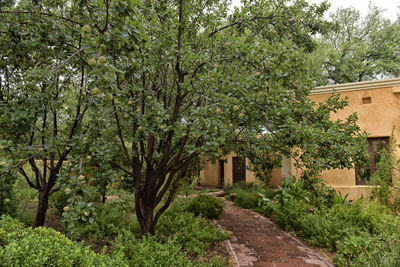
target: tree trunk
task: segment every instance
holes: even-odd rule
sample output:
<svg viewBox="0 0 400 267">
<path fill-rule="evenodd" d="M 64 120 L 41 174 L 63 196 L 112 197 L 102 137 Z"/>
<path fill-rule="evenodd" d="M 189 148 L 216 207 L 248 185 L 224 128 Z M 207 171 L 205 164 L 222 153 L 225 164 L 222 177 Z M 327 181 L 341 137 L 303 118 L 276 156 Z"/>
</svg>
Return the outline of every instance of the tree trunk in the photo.
<svg viewBox="0 0 400 267">
<path fill-rule="evenodd" d="M 147 212 L 144 214 L 143 219 L 140 223 L 141 233 L 142 236 L 147 235 L 153 235 L 155 229 L 153 221 L 153 210 L 151 213 L 147 213 Z"/>
<path fill-rule="evenodd" d="M 46 189 L 43 191 L 39 191 L 38 204 L 35 219 L 34 224 L 34 228 L 41 226 L 44 226 L 45 218 L 48 207 L 48 201 L 49 195 Z"/>
<path fill-rule="evenodd" d="M 141 213 L 142 215 L 140 220 L 139 221 L 140 226 L 141 230 L 141 235 L 152 235 L 154 234 L 155 226 L 153 219 L 154 215 L 154 205 L 153 205 L 155 198 L 150 196 L 153 194 L 148 194 L 144 193 L 146 194 L 142 194 L 143 199 L 138 200 L 142 203 L 141 208 Z"/>
</svg>

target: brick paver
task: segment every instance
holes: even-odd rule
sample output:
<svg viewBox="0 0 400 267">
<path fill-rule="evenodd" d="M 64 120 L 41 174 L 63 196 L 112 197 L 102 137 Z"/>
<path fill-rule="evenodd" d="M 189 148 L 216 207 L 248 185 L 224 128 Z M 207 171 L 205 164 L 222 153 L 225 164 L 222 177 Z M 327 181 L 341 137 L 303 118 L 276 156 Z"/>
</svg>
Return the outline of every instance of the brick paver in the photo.
<svg viewBox="0 0 400 267">
<path fill-rule="evenodd" d="M 282 230 L 274 223 L 268 219 L 252 211 L 235 206 L 230 201 L 226 201 L 226 205 L 223 213 L 220 219 L 216 221 L 217 225 L 227 232 L 232 234 L 231 238 L 226 243 L 227 247 L 232 259 L 231 261 L 232 265 L 237 266 L 277 267 L 296 267 L 334 266 L 330 261 L 320 255 L 312 249 Z"/>
</svg>

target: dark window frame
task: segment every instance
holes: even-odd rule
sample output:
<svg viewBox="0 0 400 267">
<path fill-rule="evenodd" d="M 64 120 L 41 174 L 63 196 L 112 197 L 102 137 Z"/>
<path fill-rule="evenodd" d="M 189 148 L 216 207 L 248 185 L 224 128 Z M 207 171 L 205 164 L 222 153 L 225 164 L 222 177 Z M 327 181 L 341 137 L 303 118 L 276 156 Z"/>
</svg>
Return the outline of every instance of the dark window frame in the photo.
<svg viewBox="0 0 400 267">
<path fill-rule="evenodd" d="M 386 149 L 388 149 L 390 137 L 370 137 L 372 138 L 367 138 L 368 144 L 368 151 L 370 155 L 369 166 L 365 168 L 368 168 L 370 172 L 370 177 L 373 175 L 376 169 L 375 154 L 374 156 L 375 153 L 373 149 L 373 141 L 382 141 L 385 143 Z M 364 180 L 361 180 L 358 174 L 359 167 L 356 164 L 355 169 L 355 173 L 356 185 L 366 185 L 368 181 Z"/>
</svg>

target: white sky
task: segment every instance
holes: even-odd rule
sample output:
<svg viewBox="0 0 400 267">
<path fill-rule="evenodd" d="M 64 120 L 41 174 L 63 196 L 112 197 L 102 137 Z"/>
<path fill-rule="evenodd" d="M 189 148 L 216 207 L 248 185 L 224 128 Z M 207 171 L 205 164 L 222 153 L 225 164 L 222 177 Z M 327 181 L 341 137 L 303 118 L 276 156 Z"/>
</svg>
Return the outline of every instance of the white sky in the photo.
<svg viewBox="0 0 400 267">
<path fill-rule="evenodd" d="M 397 14 L 400 13 L 400 0 L 328 0 L 328 2 L 332 4 L 328 12 L 326 12 L 326 18 L 328 18 L 330 13 L 336 11 L 337 8 L 342 7 L 349 7 L 353 6 L 356 9 L 360 11 L 362 16 L 365 16 L 368 12 L 368 7 L 370 2 L 375 5 L 383 9 L 386 9 L 383 14 L 384 17 L 392 20 L 393 21 L 397 19 Z M 240 4 L 240 0 L 231 0 L 236 7 Z M 319 3 L 324 0 L 307 0 L 310 2 L 315 3 Z"/>
<path fill-rule="evenodd" d="M 351 6 L 360 11 L 362 16 L 365 16 L 368 12 L 369 3 L 379 7 L 385 10 L 383 13 L 384 17 L 392 20 L 393 21 L 397 19 L 397 14 L 400 13 L 400 8 L 398 8 L 400 5 L 400 0 L 328 0 L 329 3 L 331 3 L 331 7 L 327 13 L 335 12 L 339 7 L 351 7 Z M 314 3 L 318 3 L 322 2 L 322 0 L 308 0 Z"/>
</svg>

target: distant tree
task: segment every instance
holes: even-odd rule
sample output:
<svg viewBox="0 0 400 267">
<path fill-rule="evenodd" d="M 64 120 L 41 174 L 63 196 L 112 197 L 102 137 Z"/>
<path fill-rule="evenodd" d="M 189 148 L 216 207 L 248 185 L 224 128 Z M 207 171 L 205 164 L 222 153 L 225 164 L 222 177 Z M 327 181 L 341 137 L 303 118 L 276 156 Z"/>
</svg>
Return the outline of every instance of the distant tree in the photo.
<svg viewBox="0 0 400 267">
<path fill-rule="evenodd" d="M 322 85 L 355 82 L 383 78 L 397 77 L 400 73 L 400 22 L 392 22 L 383 17 L 383 11 L 375 6 L 370 6 L 369 12 L 366 17 L 362 18 L 359 11 L 352 8 L 340 8 L 336 12 L 331 14 L 332 25 L 331 30 L 317 39 L 317 48 L 314 53 L 310 55 L 309 64 L 315 80 L 315 85 Z"/>
</svg>

